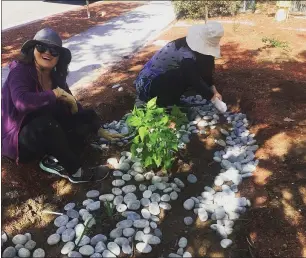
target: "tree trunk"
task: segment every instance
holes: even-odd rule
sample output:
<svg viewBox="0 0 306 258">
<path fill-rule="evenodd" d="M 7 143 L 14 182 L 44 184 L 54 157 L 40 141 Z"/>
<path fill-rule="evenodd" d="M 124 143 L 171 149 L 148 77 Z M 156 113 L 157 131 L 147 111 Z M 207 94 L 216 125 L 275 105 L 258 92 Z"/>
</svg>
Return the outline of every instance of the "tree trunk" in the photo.
<svg viewBox="0 0 306 258">
<path fill-rule="evenodd" d="M 206 3 L 205 5 L 205 23 L 207 23 L 208 17 L 208 8 Z"/>
<path fill-rule="evenodd" d="M 87 13 L 88 19 L 90 18 L 90 14 L 89 5 L 89 0 L 86 0 L 87 9 Z"/>
</svg>

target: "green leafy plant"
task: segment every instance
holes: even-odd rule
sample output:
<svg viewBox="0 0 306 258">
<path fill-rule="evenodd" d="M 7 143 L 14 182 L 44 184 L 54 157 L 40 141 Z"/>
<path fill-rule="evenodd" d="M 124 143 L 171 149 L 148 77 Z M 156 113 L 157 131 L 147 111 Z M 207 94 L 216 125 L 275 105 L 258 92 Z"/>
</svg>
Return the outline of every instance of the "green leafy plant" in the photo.
<svg viewBox="0 0 306 258">
<path fill-rule="evenodd" d="M 138 157 L 141 161 L 144 167 L 149 168 L 157 168 L 170 169 L 175 158 L 175 152 L 178 151 L 178 140 L 176 134 L 176 129 L 187 120 L 186 115 L 181 112 L 178 107 L 173 107 L 169 115 L 165 108 L 161 108 L 156 105 L 156 98 L 153 98 L 148 102 L 144 108 L 138 108 L 135 106 L 130 117 L 129 115 L 127 122 L 128 125 L 135 128 L 136 136 L 133 140 L 131 148 L 132 155 Z"/>
<path fill-rule="evenodd" d="M 114 205 L 110 202 L 106 200 L 104 203 L 106 214 L 108 217 L 113 217 L 114 211 Z"/>
<path fill-rule="evenodd" d="M 268 47 L 279 48 L 287 49 L 289 46 L 287 42 L 278 40 L 279 39 L 265 37 L 263 39 L 262 37 L 262 42 L 266 44 L 267 44 Z"/>
</svg>

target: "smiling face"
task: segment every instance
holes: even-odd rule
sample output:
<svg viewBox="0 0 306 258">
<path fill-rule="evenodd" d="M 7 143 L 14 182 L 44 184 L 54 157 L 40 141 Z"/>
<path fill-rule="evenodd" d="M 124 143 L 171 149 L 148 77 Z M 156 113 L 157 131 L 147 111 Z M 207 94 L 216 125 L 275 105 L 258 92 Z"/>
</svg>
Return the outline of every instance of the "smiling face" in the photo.
<svg viewBox="0 0 306 258">
<path fill-rule="evenodd" d="M 59 59 L 59 55 L 57 56 L 53 56 L 57 53 L 55 51 L 54 53 L 54 48 L 50 50 L 50 49 L 48 46 L 44 45 L 37 45 L 34 50 L 34 56 L 36 61 L 39 66 L 47 70 L 52 70 L 57 64 Z"/>
</svg>

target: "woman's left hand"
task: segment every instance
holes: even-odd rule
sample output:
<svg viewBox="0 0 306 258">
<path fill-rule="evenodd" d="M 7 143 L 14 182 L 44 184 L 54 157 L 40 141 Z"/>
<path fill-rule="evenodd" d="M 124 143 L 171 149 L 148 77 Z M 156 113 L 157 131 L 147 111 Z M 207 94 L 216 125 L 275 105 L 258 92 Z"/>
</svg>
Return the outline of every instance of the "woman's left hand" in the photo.
<svg viewBox="0 0 306 258">
<path fill-rule="evenodd" d="M 217 98 L 221 100 L 222 100 L 222 96 L 217 90 L 215 86 L 212 86 L 212 89 L 214 94 L 212 98 L 212 100 L 216 99 Z"/>
</svg>

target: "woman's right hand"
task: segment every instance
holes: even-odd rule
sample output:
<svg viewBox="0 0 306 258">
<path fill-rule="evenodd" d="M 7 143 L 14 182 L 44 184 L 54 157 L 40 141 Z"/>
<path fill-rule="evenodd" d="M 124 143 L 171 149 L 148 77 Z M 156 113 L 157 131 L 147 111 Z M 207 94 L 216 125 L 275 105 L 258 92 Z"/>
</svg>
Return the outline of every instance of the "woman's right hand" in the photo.
<svg viewBox="0 0 306 258">
<path fill-rule="evenodd" d="M 78 108 L 76 99 L 70 94 L 68 93 L 64 90 L 58 87 L 55 89 L 53 89 L 54 95 L 55 93 L 56 98 L 62 101 L 63 101 L 68 104 L 71 110 L 72 115 L 73 114 L 78 112 Z"/>
</svg>

